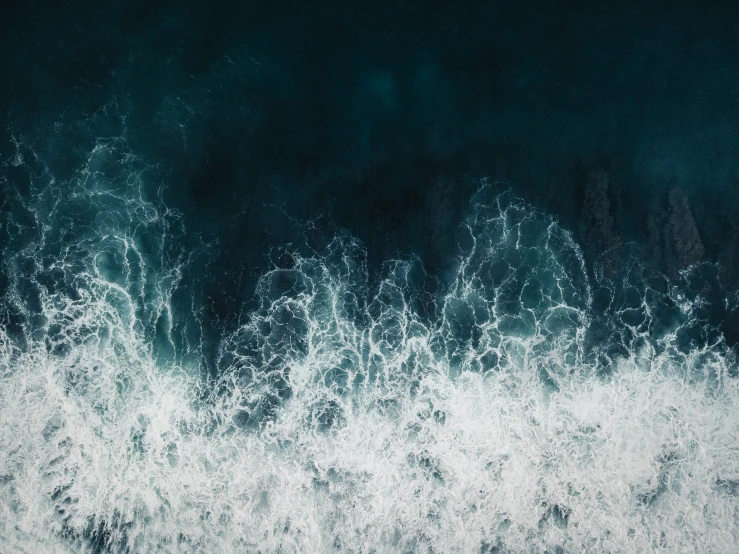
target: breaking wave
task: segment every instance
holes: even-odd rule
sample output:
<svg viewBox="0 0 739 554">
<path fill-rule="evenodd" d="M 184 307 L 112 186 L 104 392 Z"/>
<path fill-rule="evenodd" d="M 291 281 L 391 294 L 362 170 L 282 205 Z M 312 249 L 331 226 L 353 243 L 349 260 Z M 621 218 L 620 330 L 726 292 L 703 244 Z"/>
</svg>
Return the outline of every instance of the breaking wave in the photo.
<svg viewBox="0 0 739 554">
<path fill-rule="evenodd" d="M 151 193 L 156 175 L 117 139 L 99 140 L 83 168 L 66 181 L 58 183 L 38 155 L 22 144 L 3 168 L 6 181 L 0 347 L 0 541 L 8 552 L 663 552 L 730 552 L 739 540 L 739 393 L 734 353 L 714 323 L 711 310 L 734 310 L 733 296 L 722 293 L 712 265 L 693 267 L 672 281 L 646 268 L 633 253 L 617 273 L 587 266 L 577 242 L 554 219 L 483 182 L 457 235 L 456 273 L 441 280 L 427 275 L 418 259 L 390 260 L 374 278 L 360 242 L 340 232 L 322 248 L 287 247 L 257 282 L 253 305 L 237 327 L 223 332 L 213 364 L 217 375 L 204 376 L 201 301 L 192 282 L 192 255 L 181 247 L 182 219 Z"/>
</svg>

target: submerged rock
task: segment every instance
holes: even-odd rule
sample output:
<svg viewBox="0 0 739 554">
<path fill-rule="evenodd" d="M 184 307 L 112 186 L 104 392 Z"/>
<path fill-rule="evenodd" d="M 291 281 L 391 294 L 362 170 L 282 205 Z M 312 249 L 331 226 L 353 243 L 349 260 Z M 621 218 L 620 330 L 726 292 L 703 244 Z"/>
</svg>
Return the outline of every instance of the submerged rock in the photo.
<svg viewBox="0 0 739 554">
<path fill-rule="evenodd" d="M 677 276 L 678 272 L 703 260 L 706 253 L 702 238 L 689 204 L 688 198 L 683 188 L 674 188 L 668 192 L 666 208 L 655 201 L 650 207 L 647 223 L 647 239 L 648 255 L 651 261 L 672 277 Z"/>
<path fill-rule="evenodd" d="M 667 222 L 664 228 L 665 254 L 665 260 L 668 272 L 673 275 L 679 271 L 701 261 L 705 252 L 699 231 L 689 206 L 688 198 L 683 189 L 677 188 L 671 190 L 668 194 Z"/>
<path fill-rule="evenodd" d="M 585 251 L 588 256 L 601 262 L 606 271 L 613 271 L 617 269 L 621 254 L 620 249 L 621 239 L 617 230 L 612 210 L 612 204 L 609 197 L 610 191 L 610 180 L 606 171 L 601 168 L 596 168 L 589 173 L 583 187 L 583 198 L 581 207 L 580 228 L 580 237 Z"/>
</svg>

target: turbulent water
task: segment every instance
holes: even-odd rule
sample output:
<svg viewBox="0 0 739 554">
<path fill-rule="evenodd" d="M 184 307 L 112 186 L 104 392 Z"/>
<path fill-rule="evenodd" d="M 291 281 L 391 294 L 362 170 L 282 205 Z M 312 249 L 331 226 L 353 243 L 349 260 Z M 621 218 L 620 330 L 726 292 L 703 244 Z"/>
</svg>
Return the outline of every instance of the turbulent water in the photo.
<svg viewBox="0 0 739 554">
<path fill-rule="evenodd" d="M 739 67 L 736 7 L 685 0 L 638 2 L 313 2 L 36 2 L 5 2 L 0 19 L 0 516 L 0 553 L 444 553 L 515 554 L 736 552 L 739 539 Z"/>
<path fill-rule="evenodd" d="M 734 310 L 734 296 L 724 293 L 711 264 L 697 265 L 670 279 L 641 265 L 637 246 L 622 245 L 623 269 L 612 270 L 603 262 L 589 269 L 574 237 L 553 218 L 483 180 L 456 235 L 449 276 L 431 277 L 417 258 L 387 260 L 378 275 L 368 266 L 364 245 L 344 231 L 312 241 L 312 224 L 306 221 L 301 244 L 273 245 L 272 258 L 234 324 L 215 340 L 203 330 L 200 250 L 183 248 L 184 220 L 162 202 L 155 169 L 142 162 L 122 138 L 98 139 L 73 174 L 58 179 L 40 154 L 20 139 L 2 165 L 4 183 L 2 317 L 0 336 L 0 542 L 6 552 L 731 552 L 739 539 L 739 388 L 736 358 L 714 322 Z"/>
</svg>

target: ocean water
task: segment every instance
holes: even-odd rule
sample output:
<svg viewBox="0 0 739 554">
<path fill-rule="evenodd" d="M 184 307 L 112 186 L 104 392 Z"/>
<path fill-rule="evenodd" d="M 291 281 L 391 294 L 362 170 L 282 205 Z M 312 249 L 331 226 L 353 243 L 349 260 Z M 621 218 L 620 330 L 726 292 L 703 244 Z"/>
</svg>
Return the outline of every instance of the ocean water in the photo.
<svg viewBox="0 0 739 554">
<path fill-rule="evenodd" d="M 736 117 L 739 77 L 728 7 L 699 8 L 687 3 L 562 8 L 542 1 L 532 13 L 517 7 L 402 3 L 390 9 L 349 4 L 331 7 L 187 4 L 11 5 L 4 20 L 0 68 L 11 77 L 0 88 L 0 553 L 401 552 L 409 553 L 734 552 L 739 541 L 739 301 L 733 260 L 736 249 Z"/>
</svg>

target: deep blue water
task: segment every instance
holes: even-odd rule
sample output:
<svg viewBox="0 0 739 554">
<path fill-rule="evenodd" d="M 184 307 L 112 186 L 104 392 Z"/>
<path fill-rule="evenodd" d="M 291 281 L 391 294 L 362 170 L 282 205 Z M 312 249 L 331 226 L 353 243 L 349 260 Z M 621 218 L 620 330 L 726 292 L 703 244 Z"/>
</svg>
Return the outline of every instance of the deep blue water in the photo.
<svg viewBox="0 0 739 554">
<path fill-rule="evenodd" d="M 485 3 L 294 3 L 120 2 L 51 4 L 36 2 L 5 5 L 0 16 L 0 505 L 0 552 L 733 552 L 739 537 L 739 391 L 737 274 L 739 183 L 739 11 L 728 5 L 691 2 Z"/>
</svg>

